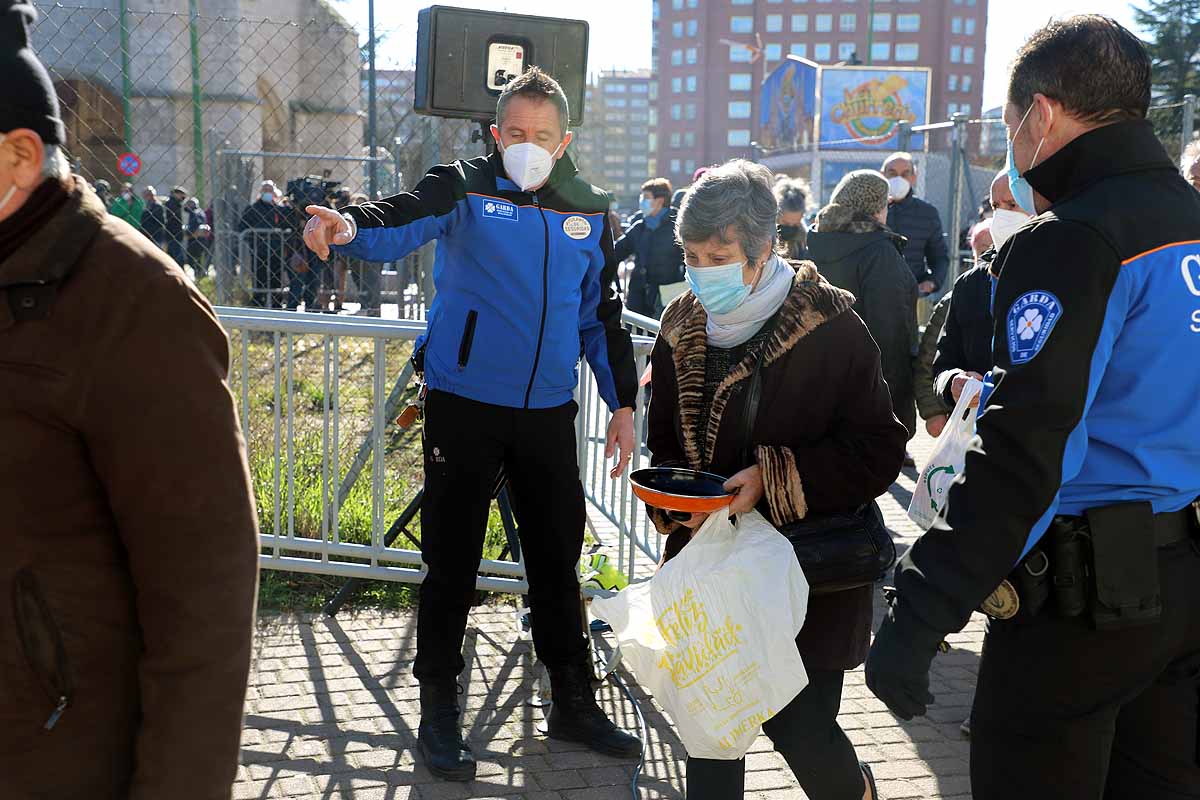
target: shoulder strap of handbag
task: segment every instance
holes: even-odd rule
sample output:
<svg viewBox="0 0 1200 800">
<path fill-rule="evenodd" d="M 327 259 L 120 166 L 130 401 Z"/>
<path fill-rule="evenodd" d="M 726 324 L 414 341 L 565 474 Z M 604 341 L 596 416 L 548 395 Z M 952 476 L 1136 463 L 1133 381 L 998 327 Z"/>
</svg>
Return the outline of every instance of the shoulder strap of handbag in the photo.
<svg viewBox="0 0 1200 800">
<path fill-rule="evenodd" d="M 742 451 L 743 455 L 743 466 L 755 464 L 753 434 L 761 395 L 761 374 L 765 349 L 779 317 L 779 311 L 765 323 L 766 335 L 754 355 L 755 362 L 746 392 L 746 399 L 743 409 Z"/>
</svg>

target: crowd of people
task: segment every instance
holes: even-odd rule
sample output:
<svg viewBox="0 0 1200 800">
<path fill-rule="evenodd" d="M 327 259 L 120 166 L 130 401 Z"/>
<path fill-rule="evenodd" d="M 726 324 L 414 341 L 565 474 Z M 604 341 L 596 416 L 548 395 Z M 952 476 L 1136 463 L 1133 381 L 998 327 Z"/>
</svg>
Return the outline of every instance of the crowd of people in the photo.
<svg viewBox="0 0 1200 800">
<path fill-rule="evenodd" d="M 462 648 L 497 475 L 507 479 L 522 544 L 534 644 L 553 687 L 546 734 L 621 759 L 638 759 L 644 745 L 598 706 L 577 570 L 587 516 L 575 441 L 577 366 L 585 358 L 611 416 L 603 447 L 617 480 L 638 446 L 633 413 L 641 391 L 624 304 L 662 320 L 651 358 L 646 445 L 655 464 L 727 475 L 732 515 L 756 511 L 778 528 L 858 513 L 897 480 L 919 415 L 936 435 L 970 379 L 984 380 L 975 434 L 939 519 L 898 561 L 883 620 L 872 636 L 873 583 L 812 596 L 796 644 L 809 676 L 806 687 L 762 726 L 812 800 L 877 800 L 875 777 L 837 723 L 846 671 L 865 665 L 866 686 L 904 721 L 929 711 L 931 662 L 977 608 L 990 615 L 969 727 L 974 798 L 1075 797 L 1085 800 L 1200 796 L 1197 723 L 1200 671 L 1200 153 L 1173 164 L 1147 121 L 1152 71 L 1143 43 L 1109 17 L 1081 15 L 1047 23 L 1015 55 L 1004 114 L 1009 154 L 970 240 L 977 264 L 952 283 L 937 211 L 915 195 L 915 160 L 903 152 L 844 176 L 812 220 L 805 185 L 742 159 L 704 169 L 683 192 L 661 178 L 644 184 L 639 218 L 620 230 L 605 192 L 583 181 L 570 159 L 567 98 L 554 78 L 533 66 L 505 86 L 497 101 L 493 154 L 433 167 L 412 191 L 372 202 L 351 196 L 282 198 L 269 180 L 241 219 L 242 231 L 267 233 L 253 283 L 269 306 L 287 269 L 292 303 L 311 308 L 340 259 L 387 262 L 436 239 L 436 297 L 413 355 L 423 424 L 422 580 L 417 620 L 418 748 L 423 766 L 443 780 L 472 781 L 478 763 L 460 727 Z M 0 0 L 0 311 L 0 486 L 9 556 L 0 565 L 0 596 L 11 599 L 0 634 L 0 774 L 13 797 L 226 798 L 235 775 L 252 641 L 258 550 L 249 466 L 228 379 L 228 341 L 210 305 L 180 269 L 189 257 L 187 191 L 104 198 L 65 164 L 66 129 L 50 77 L 28 45 L 32 6 Z M 745 795 L 744 761 L 688 758 L 688 800 L 734 800 Z M 646 508 L 665 541 L 663 567 L 688 547 L 708 516 Z M 942 295 L 931 323 L 918 337 L 916 300 Z M 622 302 L 618 267 L 625 257 L 636 263 Z M 302 247 L 269 239 L 283 228 L 302 234 Z"/>
</svg>

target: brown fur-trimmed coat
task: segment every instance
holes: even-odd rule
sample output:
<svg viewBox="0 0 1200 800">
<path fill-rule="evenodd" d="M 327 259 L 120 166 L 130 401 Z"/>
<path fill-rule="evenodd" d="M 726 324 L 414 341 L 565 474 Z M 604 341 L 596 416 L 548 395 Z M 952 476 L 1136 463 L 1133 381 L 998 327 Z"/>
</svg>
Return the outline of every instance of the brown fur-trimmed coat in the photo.
<svg viewBox="0 0 1200 800">
<path fill-rule="evenodd" d="M 764 495 L 758 510 L 779 526 L 810 514 L 854 509 L 886 491 L 901 469 L 907 433 L 892 413 L 889 391 L 881 375 L 879 351 L 862 321 L 851 309 L 855 296 L 828 283 L 810 262 L 796 262 L 797 275 L 774 328 L 763 346 L 762 391 L 753 438 L 755 458 L 763 473 Z M 649 412 L 648 444 L 654 465 L 679 464 L 730 476 L 747 466 L 742 457 L 743 405 L 754 356 L 749 352 L 720 384 L 708 408 L 702 407 L 707 345 L 705 311 L 690 291 L 668 306 L 652 356 L 652 399 Z M 807 665 L 820 669 L 851 669 L 865 660 L 872 615 L 871 586 L 810 599 L 807 621 L 797 642 Z M 688 532 L 654 509 L 650 514 L 660 532 L 668 535 L 667 552 L 676 552 L 687 540 Z M 703 414 L 709 414 L 708 441 L 700 447 L 697 422 Z M 713 455 L 702 461 L 701 452 Z"/>
</svg>

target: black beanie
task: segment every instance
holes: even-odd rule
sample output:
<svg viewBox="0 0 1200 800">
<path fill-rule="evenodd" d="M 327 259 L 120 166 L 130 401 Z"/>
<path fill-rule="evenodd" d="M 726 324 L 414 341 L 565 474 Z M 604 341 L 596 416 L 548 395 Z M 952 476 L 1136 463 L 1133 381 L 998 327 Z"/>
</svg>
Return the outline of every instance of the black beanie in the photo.
<svg viewBox="0 0 1200 800">
<path fill-rule="evenodd" d="M 62 145 L 65 141 L 65 132 L 54 87 L 48 73 L 29 46 L 28 28 L 36 18 L 36 10 L 21 0 L 0 0 L 0 134 L 24 127 L 36 131 L 45 145 Z"/>
</svg>

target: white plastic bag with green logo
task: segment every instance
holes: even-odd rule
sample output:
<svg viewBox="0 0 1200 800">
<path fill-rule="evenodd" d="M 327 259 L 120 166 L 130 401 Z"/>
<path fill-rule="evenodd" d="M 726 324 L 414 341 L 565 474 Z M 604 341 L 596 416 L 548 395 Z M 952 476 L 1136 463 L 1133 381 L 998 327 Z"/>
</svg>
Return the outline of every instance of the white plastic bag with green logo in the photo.
<svg viewBox="0 0 1200 800">
<path fill-rule="evenodd" d="M 922 469 L 908 511 L 909 517 L 924 530 L 928 530 L 937 518 L 944 514 L 947 497 L 952 483 L 964 470 L 966 450 L 974 434 L 979 407 L 971 405 L 978 399 L 983 387 L 982 381 L 972 379 L 965 384 L 955 407 L 931 451 L 929 459 Z"/>
<path fill-rule="evenodd" d="M 795 642 L 806 615 L 809 587 L 789 542 L 757 512 L 739 515 L 735 525 L 722 510 L 711 515 L 687 546 L 647 581 L 633 584 L 613 597 L 593 600 L 593 613 L 610 624 L 617 639 L 622 661 L 671 717 L 690 757 L 736 760 L 747 752 L 765 722 L 785 707 L 809 682 Z"/>
</svg>

